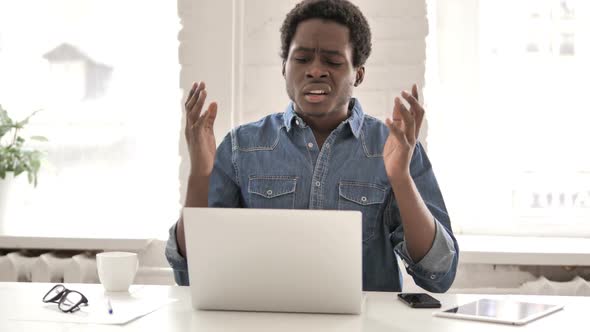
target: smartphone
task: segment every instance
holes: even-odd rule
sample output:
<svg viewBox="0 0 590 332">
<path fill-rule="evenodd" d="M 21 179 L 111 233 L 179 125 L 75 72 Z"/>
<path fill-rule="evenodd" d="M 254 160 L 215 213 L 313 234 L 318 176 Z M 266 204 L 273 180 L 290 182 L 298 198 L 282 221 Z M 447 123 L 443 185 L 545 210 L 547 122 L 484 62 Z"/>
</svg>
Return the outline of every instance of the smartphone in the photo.
<svg viewBox="0 0 590 332">
<path fill-rule="evenodd" d="M 399 293 L 398 298 L 403 302 L 413 308 L 440 308 L 441 304 L 438 300 L 428 294 L 424 293 Z"/>
</svg>

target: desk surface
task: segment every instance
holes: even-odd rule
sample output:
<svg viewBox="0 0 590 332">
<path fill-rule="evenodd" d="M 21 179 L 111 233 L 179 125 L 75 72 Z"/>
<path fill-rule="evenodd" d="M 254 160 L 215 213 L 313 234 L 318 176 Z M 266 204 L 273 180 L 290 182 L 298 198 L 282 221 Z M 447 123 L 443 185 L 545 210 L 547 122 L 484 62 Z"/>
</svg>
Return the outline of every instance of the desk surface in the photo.
<svg viewBox="0 0 590 332">
<path fill-rule="evenodd" d="M 386 332 L 401 331 L 440 332 L 451 331 L 456 332 L 517 331 L 557 331 L 570 327 L 587 325 L 587 308 L 590 308 L 590 297 L 520 296 L 508 296 L 512 298 L 534 302 L 558 303 L 566 305 L 563 310 L 521 327 L 506 325 L 433 317 L 432 313 L 439 309 L 412 309 L 397 300 L 395 293 L 368 292 L 363 315 L 337 315 L 206 311 L 196 311 L 192 309 L 188 287 L 164 286 L 142 286 L 179 300 L 148 315 L 124 325 L 88 325 L 65 323 L 18 321 L 6 319 L 8 313 L 24 309 L 22 299 L 40 298 L 53 284 L 41 283 L 0 283 L 0 332 L 24 331 L 30 332 L 73 331 L 255 331 L 356 331 Z M 475 295 L 435 294 L 445 308 L 471 301 L 484 296 Z M 103 286 L 96 284 L 77 284 L 67 286 L 80 291 L 96 292 Z M 485 296 L 495 298 L 507 296 Z"/>
</svg>

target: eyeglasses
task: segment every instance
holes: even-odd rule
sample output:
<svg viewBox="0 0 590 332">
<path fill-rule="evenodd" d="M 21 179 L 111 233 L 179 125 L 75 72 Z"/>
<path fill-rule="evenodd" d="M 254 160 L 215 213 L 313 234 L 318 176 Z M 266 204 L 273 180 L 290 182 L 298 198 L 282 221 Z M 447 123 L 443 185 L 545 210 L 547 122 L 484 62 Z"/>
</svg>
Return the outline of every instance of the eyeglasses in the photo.
<svg viewBox="0 0 590 332">
<path fill-rule="evenodd" d="M 60 310 L 67 313 L 71 313 L 79 310 L 81 305 L 88 306 L 88 299 L 84 295 L 77 291 L 67 289 L 64 285 L 59 284 L 51 288 L 48 293 L 44 296 L 42 301 L 45 303 L 57 303 Z"/>
</svg>

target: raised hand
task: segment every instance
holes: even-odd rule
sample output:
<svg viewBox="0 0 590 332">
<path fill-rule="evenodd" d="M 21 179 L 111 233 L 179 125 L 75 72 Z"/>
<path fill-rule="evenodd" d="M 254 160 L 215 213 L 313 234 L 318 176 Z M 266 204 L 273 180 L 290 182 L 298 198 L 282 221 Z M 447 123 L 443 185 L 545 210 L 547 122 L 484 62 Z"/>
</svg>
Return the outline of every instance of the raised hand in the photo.
<svg viewBox="0 0 590 332">
<path fill-rule="evenodd" d="M 383 156 L 386 173 L 390 181 L 400 177 L 409 176 L 409 168 L 411 159 L 419 134 L 424 115 L 424 110 L 419 103 L 417 87 L 414 83 L 411 94 L 406 91 L 402 91 L 402 96 L 410 105 L 409 111 L 398 96 L 395 98 L 392 119 L 386 118 L 386 125 L 390 128 L 390 133 L 383 148 Z"/>
<path fill-rule="evenodd" d="M 216 145 L 213 127 L 217 112 L 217 103 L 214 102 L 210 103 L 206 111 L 202 113 L 203 106 L 207 95 L 204 82 L 194 83 L 185 102 L 186 119 L 185 128 L 185 136 L 189 152 L 191 164 L 190 176 L 199 176 L 197 177 L 209 176 L 212 172 L 216 149 Z"/>
</svg>

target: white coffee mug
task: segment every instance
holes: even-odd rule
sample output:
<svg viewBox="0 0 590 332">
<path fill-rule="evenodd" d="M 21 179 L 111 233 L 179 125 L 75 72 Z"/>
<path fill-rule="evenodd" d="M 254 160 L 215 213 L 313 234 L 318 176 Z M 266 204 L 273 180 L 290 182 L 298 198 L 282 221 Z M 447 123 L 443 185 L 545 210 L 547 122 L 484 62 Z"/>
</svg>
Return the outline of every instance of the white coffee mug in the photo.
<svg viewBox="0 0 590 332">
<path fill-rule="evenodd" d="M 103 252 L 96 255 L 97 268 L 99 279 L 106 291 L 113 292 L 123 292 L 128 291 L 130 285 L 132 284 L 138 269 L 138 258 L 136 253 L 126 252 Z"/>
</svg>

